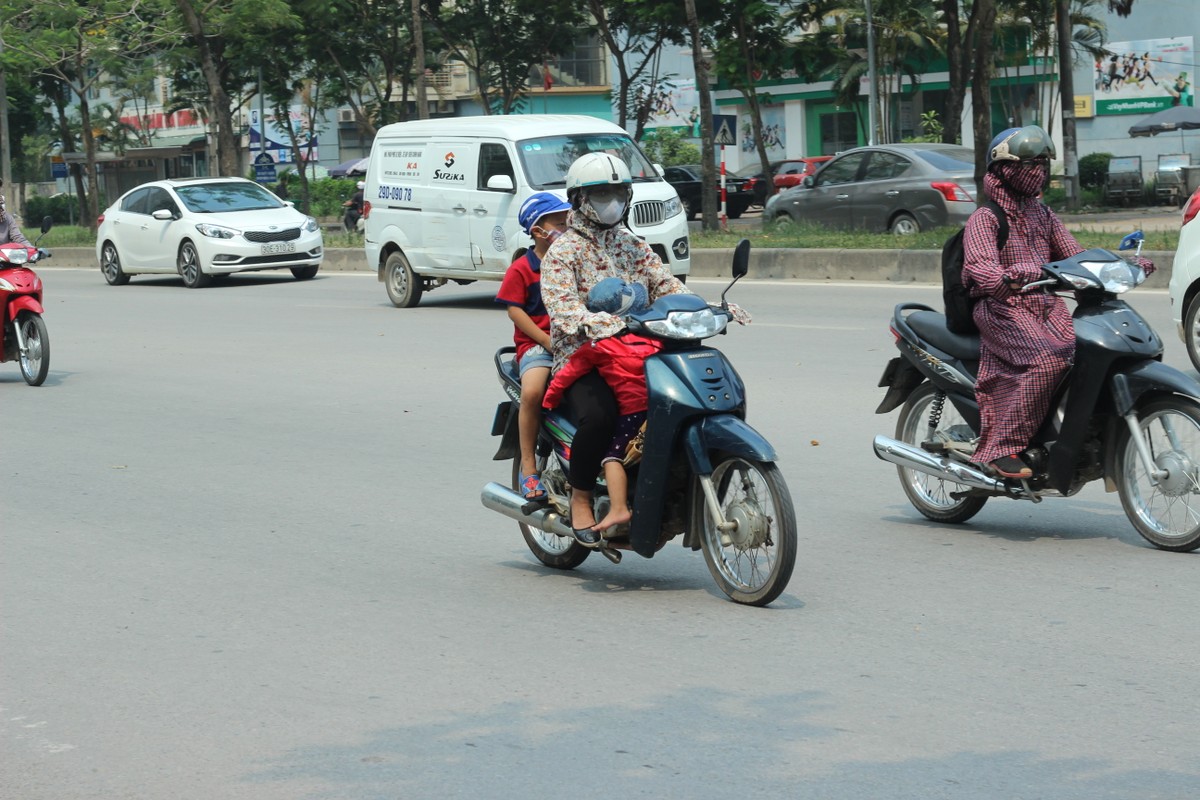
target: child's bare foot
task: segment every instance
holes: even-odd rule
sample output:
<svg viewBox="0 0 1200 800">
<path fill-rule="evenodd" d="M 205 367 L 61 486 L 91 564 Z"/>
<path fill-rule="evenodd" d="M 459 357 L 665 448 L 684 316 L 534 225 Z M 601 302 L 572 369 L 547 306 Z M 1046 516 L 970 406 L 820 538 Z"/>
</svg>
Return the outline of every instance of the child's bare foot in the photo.
<svg viewBox="0 0 1200 800">
<path fill-rule="evenodd" d="M 630 509 L 626 507 L 622 509 L 611 508 L 604 518 L 591 529 L 598 531 L 605 531 L 613 527 L 629 522 L 632 516 Z"/>
</svg>

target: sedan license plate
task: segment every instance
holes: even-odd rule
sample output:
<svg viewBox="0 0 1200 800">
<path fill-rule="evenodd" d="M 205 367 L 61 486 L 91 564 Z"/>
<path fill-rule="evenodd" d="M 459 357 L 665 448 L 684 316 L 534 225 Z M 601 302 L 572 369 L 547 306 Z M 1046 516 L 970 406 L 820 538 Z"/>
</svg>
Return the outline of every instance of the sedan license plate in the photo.
<svg viewBox="0 0 1200 800">
<path fill-rule="evenodd" d="M 295 252 L 295 243 L 291 242 L 281 242 L 279 243 L 273 243 L 263 244 L 261 248 L 262 255 L 266 255 Z"/>
</svg>

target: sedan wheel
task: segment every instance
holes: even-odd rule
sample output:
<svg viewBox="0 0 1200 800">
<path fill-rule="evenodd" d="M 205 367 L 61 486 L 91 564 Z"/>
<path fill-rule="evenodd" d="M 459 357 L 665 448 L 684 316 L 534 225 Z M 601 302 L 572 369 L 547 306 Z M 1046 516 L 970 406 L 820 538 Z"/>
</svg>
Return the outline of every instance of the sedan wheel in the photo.
<svg viewBox="0 0 1200 800">
<path fill-rule="evenodd" d="M 130 278 L 122 269 L 118 252 L 113 242 L 106 242 L 101 253 L 101 270 L 107 284 L 117 286 L 127 284 Z"/>
<path fill-rule="evenodd" d="M 211 281 L 211 276 L 204 273 L 201 267 L 199 255 L 193 243 L 188 240 L 181 245 L 177 261 L 177 267 L 184 284 L 188 288 L 203 288 L 209 285 Z"/>
<path fill-rule="evenodd" d="M 896 216 L 893 220 L 890 227 L 890 232 L 895 235 L 911 235 L 920 232 L 920 225 L 914 217 L 905 213 Z"/>
</svg>

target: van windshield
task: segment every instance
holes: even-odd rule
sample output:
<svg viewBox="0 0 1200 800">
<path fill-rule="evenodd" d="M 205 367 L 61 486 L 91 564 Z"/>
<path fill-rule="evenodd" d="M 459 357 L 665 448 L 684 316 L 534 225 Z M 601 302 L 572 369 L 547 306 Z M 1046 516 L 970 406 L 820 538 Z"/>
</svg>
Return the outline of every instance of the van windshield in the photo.
<svg viewBox="0 0 1200 800">
<path fill-rule="evenodd" d="M 564 188 L 567 170 L 576 159 L 591 152 L 606 152 L 619 157 L 628 165 L 635 183 L 661 180 L 657 172 L 629 135 L 615 134 L 576 134 L 523 140 L 517 143 L 518 151 L 528 183 L 536 189 Z"/>
</svg>

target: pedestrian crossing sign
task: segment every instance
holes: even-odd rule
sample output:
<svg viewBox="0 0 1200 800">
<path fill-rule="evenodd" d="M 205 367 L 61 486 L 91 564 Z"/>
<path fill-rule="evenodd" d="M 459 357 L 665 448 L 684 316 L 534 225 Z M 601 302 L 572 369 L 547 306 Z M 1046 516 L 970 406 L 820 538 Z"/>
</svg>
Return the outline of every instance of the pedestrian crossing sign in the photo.
<svg viewBox="0 0 1200 800">
<path fill-rule="evenodd" d="M 736 115 L 714 115 L 713 119 L 714 135 L 714 144 L 719 145 L 731 146 L 736 144 L 736 140 L 734 131 L 736 130 Z"/>
</svg>

